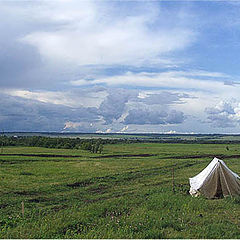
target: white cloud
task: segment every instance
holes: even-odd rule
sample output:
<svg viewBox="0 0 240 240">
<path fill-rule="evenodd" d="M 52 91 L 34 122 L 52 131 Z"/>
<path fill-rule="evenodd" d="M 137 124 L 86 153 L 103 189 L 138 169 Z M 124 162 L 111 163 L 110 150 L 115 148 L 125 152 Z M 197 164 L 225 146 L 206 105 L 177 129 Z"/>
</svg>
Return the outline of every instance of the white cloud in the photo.
<svg viewBox="0 0 240 240">
<path fill-rule="evenodd" d="M 234 127 L 239 126 L 240 122 L 240 102 L 235 99 L 230 99 L 232 100 L 225 101 L 221 101 L 218 103 L 213 107 L 206 108 L 206 113 L 208 114 L 208 118 L 213 125 L 215 127 L 219 127 L 223 128 L 230 127 Z"/>
<path fill-rule="evenodd" d="M 200 71 L 201 72 L 191 71 L 187 72 L 181 71 L 168 71 L 166 72 L 155 73 L 143 72 L 138 73 L 128 72 L 123 75 L 112 76 L 93 80 L 87 80 L 83 79 L 70 82 L 76 86 L 82 86 L 92 84 L 107 84 L 108 86 L 121 85 L 133 86 L 144 87 L 152 87 L 163 88 L 196 90 L 213 92 L 232 91 L 236 87 L 234 84 L 228 85 L 224 84 L 225 77 L 230 78 L 227 75 L 220 73 Z M 202 78 L 204 77 L 208 77 L 208 79 Z"/>
<path fill-rule="evenodd" d="M 87 89 L 77 89 L 69 91 L 35 91 L 15 89 L 0 89 L 0 92 L 5 93 L 11 96 L 15 96 L 27 99 L 36 100 L 44 103 L 48 103 L 62 105 L 75 108 L 78 107 L 99 107 L 102 102 L 104 99 L 108 94 L 105 88 L 91 88 L 91 90 Z"/>
<path fill-rule="evenodd" d="M 112 131 L 112 129 L 110 128 L 106 130 L 106 133 L 111 133 Z"/>
<path fill-rule="evenodd" d="M 174 134 L 178 133 L 174 130 L 171 130 L 163 133 L 167 134 Z"/>
<path fill-rule="evenodd" d="M 94 132 L 96 131 L 96 127 L 93 123 L 87 122 L 76 122 L 66 121 L 63 130 L 73 130 L 73 131 L 77 130 L 83 132 Z"/>
<path fill-rule="evenodd" d="M 159 63 L 167 64 L 171 62 L 167 54 L 171 53 L 177 50 L 181 50 L 189 46 L 195 39 L 196 33 L 189 28 L 177 25 L 166 28 L 157 23 L 162 20 L 167 21 L 168 17 L 163 11 L 157 16 L 158 6 L 155 4 L 145 4 L 142 8 L 146 7 L 146 11 L 137 11 L 134 15 L 132 9 L 124 9 L 128 12 L 124 14 L 117 11 L 118 7 L 108 2 L 101 2 L 71 1 L 67 3 L 63 1 L 56 5 L 56 2 L 51 3 L 47 2 L 45 7 L 40 8 L 40 13 L 35 12 L 38 18 L 45 19 L 56 24 L 61 24 L 57 29 L 45 31 L 34 31 L 21 38 L 21 41 L 35 46 L 43 57 L 53 62 L 60 62 L 79 65 L 97 65 L 101 64 L 110 65 L 120 64 L 131 65 L 154 64 Z M 171 16 L 176 18 L 177 22 L 177 16 Z"/>
<path fill-rule="evenodd" d="M 72 122 L 68 121 L 67 123 L 66 121 L 64 128 L 62 129 L 71 129 L 71 128 L 75 129 L 81 126 L 83 124 L 79 122 Z"/>
<path fill-rule="evenodd" d="M 126 126 L 125 126 L 118 132 L 122 133 L 127 131 L 129 127 L 128 125 Z"/>
</svg>

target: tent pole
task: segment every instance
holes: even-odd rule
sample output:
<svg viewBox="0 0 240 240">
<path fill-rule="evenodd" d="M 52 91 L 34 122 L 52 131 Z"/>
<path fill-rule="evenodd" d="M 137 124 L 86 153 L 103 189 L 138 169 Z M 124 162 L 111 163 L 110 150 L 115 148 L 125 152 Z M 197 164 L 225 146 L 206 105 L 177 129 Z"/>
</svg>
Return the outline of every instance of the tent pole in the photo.
<svg viewBox="0 0 240 240">
<path fill-rule="evenodd" d="M 21 202 L 22 208 L 22 216 L 24 219 L 24 211 L 25 213 L 24 208 L 24 201 Z"/>
</svg>

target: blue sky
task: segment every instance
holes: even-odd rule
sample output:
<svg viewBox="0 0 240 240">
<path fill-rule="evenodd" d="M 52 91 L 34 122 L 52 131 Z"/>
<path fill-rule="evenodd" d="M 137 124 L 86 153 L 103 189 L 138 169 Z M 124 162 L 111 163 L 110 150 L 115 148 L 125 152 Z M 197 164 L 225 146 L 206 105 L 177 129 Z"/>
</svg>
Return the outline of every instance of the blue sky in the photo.
<svg viewBox="0 0 240 240">
<path fill-rule="evenodd" d="M 0 127 L 6 131 L 68 131 L 91 132 L 133 132 L 182 133 L 239 133 L 240 115 L 240 70 L 239 66 L 240 52 L 240 3 L 236 1 L 89 1 L 66 0 L 50 1 L 2 1 L 0 3 L 0 74 Z"/>
</svg>

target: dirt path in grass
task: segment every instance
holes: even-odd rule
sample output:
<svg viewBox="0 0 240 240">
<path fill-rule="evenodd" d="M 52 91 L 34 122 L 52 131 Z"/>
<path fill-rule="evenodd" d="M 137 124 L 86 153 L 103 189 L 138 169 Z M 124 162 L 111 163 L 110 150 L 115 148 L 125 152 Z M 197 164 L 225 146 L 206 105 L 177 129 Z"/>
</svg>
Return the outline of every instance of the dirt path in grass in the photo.
<svg viewBox="0 0 240 240">
<path fill-rule="evenodd" d="M 79 155 L 65 155 L 47 154 L 14 154 L 11 153 L 7 154 L 0 154 L 0 156 L 17 156 L 34 157 L 50 157 L 55 158 L 59 157 L 66 158 L 76 158 L 85 157 L 87 156 Z M 87 157 L 91 158 L 105 158 L 122 157 L 146 157 L 155 156 L 158 154 L 120 154 L 116 155 L 108 155 L 90 156 Z"/>
<path fill-rule="evenodd" d="M 211 154 L 203 154 L 201 155 L 188 155 L 180 156 L 164 157 L 164 159 L 191 159 L 204 158 L 208 157 L 212 158 L 216 157 L 220 159 L 238 158 L 240 158 L 240 155 L 238 154 L 232 155 L 216 154 L 217 155 Z"/>
<path fill-rule="evenodd" d="M 221 159 L 236 158 L 240 158 L 240 155 L 238 154 L 231 155 L 217 154 L 216 155 L 212 154 L 202 154 L 198 155 L 190 155 L 170 156 L 163 156 L 160 158 L 165 159 L 189 159 L 204 158 L 208 157 L 212 158 L 216 157 Z M 35 157 L 42 157 L 61 158 L 80 158 L 85 157 L 87 156 L 80 155 L 68 155 L 44 154 L 14 154 L 10 153 L 8 154 L 0 154 L 0 158 L 2 156 L 16 156 Z M 156 156 L 159 154 L 115 154 L 117 155 L 111 154 L 113 155 L 104 155 L 92 156 L 88 156 L 87 157 L 92 159 L 99 158 L 115 158 L 134 157 L 147 157 Z"/>
<path fill-rule="evenodd" d="M 93 156 L 90 158 L 107 158 L 122 157 L 144 157 L 157 156 L 157 154 L 119 154 L 117 155 L 107 155 Z"/>
<path fill-rule="evenodd" d="M 0 156 L 18 156 L 33 157 L 59 157 L 68 158 L 72 158 L 85 157 L 81 155 L 64 155 L 48 154 L 16 154 L 10 153 L 8 154 L 0 154 Z"/>
</svg>

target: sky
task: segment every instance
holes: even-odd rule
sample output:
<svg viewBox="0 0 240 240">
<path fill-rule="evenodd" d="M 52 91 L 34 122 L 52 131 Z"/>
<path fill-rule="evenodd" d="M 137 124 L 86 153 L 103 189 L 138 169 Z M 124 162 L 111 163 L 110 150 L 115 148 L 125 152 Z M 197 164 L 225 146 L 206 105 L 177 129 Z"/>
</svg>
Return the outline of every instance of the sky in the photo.
<svg viewBox="0 0 240 240">
<path fill-rule="evenodd" d="M 148 1 L 68 0 L 0 0 L 0 131 L 42 131 L 108 133 L 213 133 L 240 133 L 240 1 L 197 1 L 193 0 L 177 1 Z"/>
</svg>

